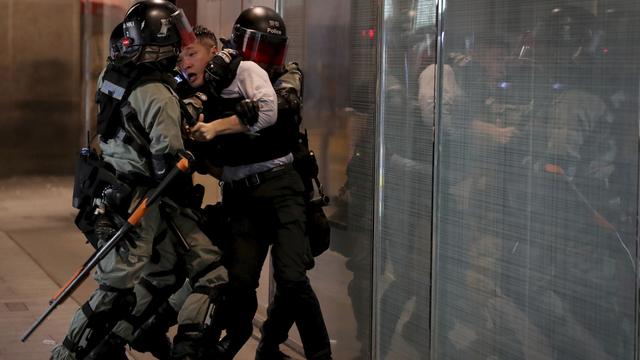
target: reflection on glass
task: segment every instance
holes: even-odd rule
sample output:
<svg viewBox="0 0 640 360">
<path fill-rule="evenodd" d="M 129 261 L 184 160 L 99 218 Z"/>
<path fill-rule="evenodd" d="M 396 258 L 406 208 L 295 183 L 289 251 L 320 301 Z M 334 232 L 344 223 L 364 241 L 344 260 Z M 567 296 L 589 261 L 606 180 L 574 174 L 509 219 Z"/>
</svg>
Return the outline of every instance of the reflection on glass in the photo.
<svg viewBox="0 0 640 360">
<path fill-rule="evenodd" d="M 637 116 L 638 72 L 635 64 L 637 36 L 632 24 L 638 20 L 637 3 L 630 1 L 617 2 L 615 8 L 606 2 L 578 1 L 548 5 L 533 2 L 483 1 L 476 2 L 448 1 L 446 13 L 441 14 L 447 38 L 442 49 L 443 61 L 437 68 L 442 97 L 436 101 L 440 111 L 436 227 L 435 304 L 433 328 L 433 353 L 437 359 L 628 359 L 634 358 L 637 228 L 635 220 L 637 216 Z"/>
<path fill-rule="evenodd" d="M 378 246 L 381 273 L 376 274 L 380 298 L 375 300 L 379 326 L 376 330 L 378 342 L 378 359 L 429 359 L 429 336 L 431 217 L 433 126 L 433 96 L 424 99 L 419 96 L 421 87 L 433 86 L 434 72 L 431 77 L 421 75 L 435 60 L 436 39 L 435 19 L 435 1 L 423 1 L 413 5 L 409 2 L 389 2 L 386 8 L 384 27 L 384 61 L 382 105 L 383 109 L 381 124 L 383 137 L 381 138 L 382 162 L 381 214 L 380 223 L 382 243 Z"/>
<path fill-rule="evenodd" d="M 331 196 L 331 205 L 326 209 L 332 228 L 331 249 L 315 259 L 316 265 L 310 276 L 321 305 L 332 343 L 333 359 L 371 359 L 371 320 L 373 208 L 375 90 L 376 82 L 376 5 L 370 0 L 345 1 L 339 0 L 314 1 L 288 0 L 281 3 L 289 35 L 288 61 L 299 61 L 305 75 L 303 125 L 309 132 L 310 146 L 315 152 L 320 166 L 320 178 L 327 194 Z M 301 344 L 295 334 L 292 338 L 294 344 Z"/>
</svg>

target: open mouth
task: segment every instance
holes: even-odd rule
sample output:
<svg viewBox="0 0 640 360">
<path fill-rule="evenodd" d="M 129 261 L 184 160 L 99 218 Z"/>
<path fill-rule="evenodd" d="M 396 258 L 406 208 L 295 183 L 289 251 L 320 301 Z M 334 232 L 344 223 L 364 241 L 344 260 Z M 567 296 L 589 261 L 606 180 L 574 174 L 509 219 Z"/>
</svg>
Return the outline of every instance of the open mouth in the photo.
<svg viewBox="0 0 640 360">
<path fill-rule="evenodd" d="M 197 79 L 198 75 L 195 73 L 188 73 L 187 76 L 187 78 L 189 82 L 193 82 Z"/>
</svg>

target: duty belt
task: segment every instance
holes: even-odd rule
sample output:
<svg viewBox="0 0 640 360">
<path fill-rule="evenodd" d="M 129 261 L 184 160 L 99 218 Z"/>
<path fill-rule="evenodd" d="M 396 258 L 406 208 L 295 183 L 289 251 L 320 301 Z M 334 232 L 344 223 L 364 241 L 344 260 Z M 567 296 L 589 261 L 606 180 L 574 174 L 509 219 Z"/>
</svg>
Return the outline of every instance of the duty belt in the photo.
<svg viewBox="0 0 640 360">
<path fill-rule="evenodd" d="M 224 186 L 228 186 L 229 188 L 234 190 L 251 188 L 257 186 L 271 178 L 281 175 L 282 172 L 288 169 L 292 169 L 293 167 L 291 163 L 277 166 L 265 171 L 253 174 L 237 180 L 229 181 L 224 182 Z"/>
</svg>

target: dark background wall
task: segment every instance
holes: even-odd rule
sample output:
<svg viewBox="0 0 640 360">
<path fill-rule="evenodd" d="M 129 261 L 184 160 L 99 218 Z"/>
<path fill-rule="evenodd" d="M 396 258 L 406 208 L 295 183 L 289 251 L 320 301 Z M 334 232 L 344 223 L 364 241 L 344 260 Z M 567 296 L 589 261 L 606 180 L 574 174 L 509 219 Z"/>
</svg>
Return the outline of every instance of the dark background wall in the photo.
<svg viewBox="0 0 640 360">
<path fill-rule="evenodd" d="M 73 158 L 80 139 L 80 7 L 80 0 L 0 0 L 0 8 L 4 15 L 0 17 L 0 177 L 24 174 L 55 174 L 70 173 L 73 168 Z"/>
</svg>

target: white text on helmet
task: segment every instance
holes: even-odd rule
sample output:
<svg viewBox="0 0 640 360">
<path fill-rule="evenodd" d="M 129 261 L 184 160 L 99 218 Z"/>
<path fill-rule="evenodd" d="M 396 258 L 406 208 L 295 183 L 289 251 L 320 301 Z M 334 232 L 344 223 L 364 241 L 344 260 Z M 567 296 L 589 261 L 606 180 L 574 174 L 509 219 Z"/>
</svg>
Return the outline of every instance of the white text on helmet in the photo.
<svg viewBox="0 0 640 360">
<path fill-rule="evenodd" d="M 170 24 L 170 19 L 160 19 L 161 21 L 162 26 L 160 30 L 157 35 L 159 37 L 163 37 L 167 36 L 167 32 L 169 29 L 171 22 Z"/>
</svg>

